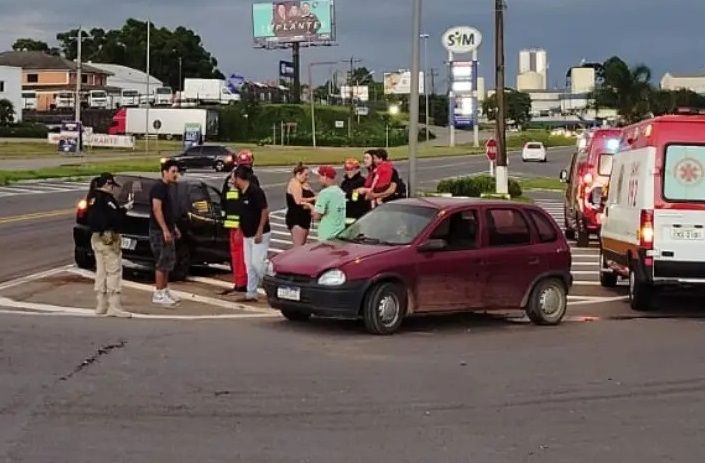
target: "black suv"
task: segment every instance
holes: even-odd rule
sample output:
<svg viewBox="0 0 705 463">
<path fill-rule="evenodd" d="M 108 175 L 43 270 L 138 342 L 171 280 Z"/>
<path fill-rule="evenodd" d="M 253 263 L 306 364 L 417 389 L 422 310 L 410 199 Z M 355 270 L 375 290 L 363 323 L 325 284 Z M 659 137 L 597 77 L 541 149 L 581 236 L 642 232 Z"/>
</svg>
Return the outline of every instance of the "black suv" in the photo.
<svg viewBox="0 0 705 463">
<path fill-rule="evenodd" d="M 206 144 L 202 145 L 197 145 L 189 148 L 182 153 L 172 157 L 162 159 L 162 163 L 169 159 L 173 159 L 178 162 L 180 170 L 212 168 L 217 172 L 222 172 L 231 170 L 235 167 L 236 155 L 228 147 L 220 145 L 213 145 Z"/>
<path fill-rule="evenodd" d="M 203 181 L 194 179 L 182 179 L 171 188 L 172 202 L 182 236 L 177 242 L 177 260 L 175 268 L 171 275 L 174 280 L 183 280 L 188 276 L 191 266 L 206 264 L 229 264 L 230 259 L 229 246 L 229 231 L 224 228 L 221 211 L 221 196 L 218 188 Z M 149 243 L 149 218 L 150 214 L 149 193 L 152 186 L 160 179 L 141 176 L 124 175 L 115 177 L 121 187 L 116 199 L 121 205 L 134 198 L 134 208 L 127 213 L 122 232 L 123 261 L 125 267 L 141 270 L 152 270 L 154 266 L 154 259 Z M 75 245 L 75 261 L 80 268 L 93 269 L 95 265 L 95 259 L 90 243 L 91 234 L 86 222 L 88 205 L 83 200 L 79 205 L 73 232 Z"/>
</svg>

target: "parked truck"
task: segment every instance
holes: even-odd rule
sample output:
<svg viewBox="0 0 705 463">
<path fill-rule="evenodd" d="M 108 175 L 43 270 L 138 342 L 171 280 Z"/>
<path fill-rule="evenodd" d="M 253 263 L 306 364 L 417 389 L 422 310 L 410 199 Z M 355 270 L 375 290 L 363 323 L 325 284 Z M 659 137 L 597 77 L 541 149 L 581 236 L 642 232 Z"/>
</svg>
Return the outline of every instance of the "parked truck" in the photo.
<svg viewBox="0 0 705 463">
<path fill-rule="evenodd" d="M 218 131 L 218 113 L 212 110 L 200 109 L 160 108 L 120 108 L 114 115 L 112 124 L 108 131 L 109 134 L 118 135 L 133 135 L 144 136 L 149 129 L 149 134 L 169 139 L 183 136 L 186 124 L 200 124 L 204 137 L 214 137 Z"/>
<path fill-rule="evenodd" d="M 185 78 L 184 83 L 184 89 L 180 96 L 181 102 L 195 102 L 198 104 L 220 104 L 227 105 L 240 101 L 240 95 L 230 91 L 225 80 L 213 79 Z"/>
</svg>

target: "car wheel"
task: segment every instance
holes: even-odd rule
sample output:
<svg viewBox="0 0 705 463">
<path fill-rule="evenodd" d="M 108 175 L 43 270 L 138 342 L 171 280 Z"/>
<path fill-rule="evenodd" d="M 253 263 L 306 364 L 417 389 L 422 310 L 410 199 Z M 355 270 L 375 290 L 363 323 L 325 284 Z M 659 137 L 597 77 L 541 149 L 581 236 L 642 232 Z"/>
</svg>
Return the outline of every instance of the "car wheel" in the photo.
<svg viewBox="0 0 705 463">
<path fill-rule="evenodd" d="M 607 268 L 606 262 L 601 251 L 600 253 L 600 283 L 602 287 L 609 288 L 613 288 L 617 286 L 618 279 L 618 275 L 611 270 Z"/>
<path fill-rule="evenodd" d="M 636 264 L 633 263 L 629 272 L 629 299 L 631 310 L 640 311 L 646 311 L 650 309 L 653 295 L 653 287 L 641 279 L 636 269 Z"/>
<path fill-rule="evenodd" d="M 310 313 L 284 309 L 280 311 L 287 320 L 295 322 L 304 322 L 309 321 L 311 317 Z"/>
<path fill-rule="evenodd" d="M 82 269 L 91 270 L 95 270 L 95 260 L 91 253 L 85 249 L 81 248 L 75 248 L 75 262 L 78 267 Z"/>
<path fill-rule="evenodd" d="M 223 172 L 225 168 L 225 165 L 223 161 L 217 161 L 214 166 L 214 170 L 217 172 Z"/>
<path fill-rule="evenodd" d="M 188 277 L 191 265 L 190 248 L 185 244 L 177 245 L 176 252 L 176 262 L 174 268 L 170 274 L 171 280 L 174 281 L 183 281 Z"/>
<path fill-rule="evenodd" d="M 407 305 L 407 298 L 405 289 L 400 284 L 391 283 L 382 283 L 374 287 L 365 299 L 363 310 L 363 317 L 366 329 L 369 333 L 379 335 L 386 335 L 391 334 L 398 330 L 406 313 Z"/>
<path fill-rule="evenodd" d="M 565 315 L 567 308 L 567 292 L 563 282 L 555 278 L 540 281 L 532 291 L 526 311 L 528 318 L 534 323 L 538 325 L 556 325 L 560 323 Z"/>
</svg>

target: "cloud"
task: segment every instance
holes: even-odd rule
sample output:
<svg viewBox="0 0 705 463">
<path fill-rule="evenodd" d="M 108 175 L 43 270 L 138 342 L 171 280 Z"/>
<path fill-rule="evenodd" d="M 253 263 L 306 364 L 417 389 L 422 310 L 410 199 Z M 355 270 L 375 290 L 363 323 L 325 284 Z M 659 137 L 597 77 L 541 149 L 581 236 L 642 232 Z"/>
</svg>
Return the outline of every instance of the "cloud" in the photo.
<svg viewBox="0 0 705 463">
<path fill-rule="evenodd" d="M 657 79 L 666 71 L 703 71 L 705 62 L 698 62 L 705 39 L 699 32 L 705 12 L 705 3 L 701 0 L 669 0 L 667 8 L 661 0 L 507 0 L 506 29 L 507 84 L 514 85 L 519 49 L 527 47 L 541 47 L 547 49 L 551 66 L 549 83 L 562 85 L 567 68 L 583 59 L 600 60 L 618 54 L 631 63 L 643 62 L 651 66 Z M 288 52 L 259 50 L 252 47 L 250 10 L 251 2 L 246 0 L 210 0 L 199 3 L 189 0 L 125 0 L 120 2 L 103 0 L 25 0 L 14 2 L 3 0 L 3 26 L 0 30 L 0 49 L 8 49 L 17 37 L 33 37 L 53 43 L 56 33 L 76 27 L 79 21 L 86 27 L 118 28 L 129 16 L 144 19 L 149 15 L 157 25 L 171 27 L 183 25 L 192 29 L 201 36 L 207 49 L 215 55 L 223 72 L 240 72 L 251 78 L 276 79 L 279 60 L 289 58 Z M 353 56 L 363 59 L 362 65 L 377 71 L 379 77 L 384 71 L 410 67 L 411 0 L 337 0 L 338 46 L 307 49 L 302 52 L 303 65 L 312 60 L 341 61 Z M 480 50 L 481 73 L 491 82 L 494 67 L 493 36 L 494 18 L 491 0 L 424 0 L 424 31 L 432 35 L 429 44 L 431 65 L 444 77 L 447 56 L 438 39 L 445 29 L 454 25 L 473 25 L 483 32 L 485 42 Z"/>
</svg>

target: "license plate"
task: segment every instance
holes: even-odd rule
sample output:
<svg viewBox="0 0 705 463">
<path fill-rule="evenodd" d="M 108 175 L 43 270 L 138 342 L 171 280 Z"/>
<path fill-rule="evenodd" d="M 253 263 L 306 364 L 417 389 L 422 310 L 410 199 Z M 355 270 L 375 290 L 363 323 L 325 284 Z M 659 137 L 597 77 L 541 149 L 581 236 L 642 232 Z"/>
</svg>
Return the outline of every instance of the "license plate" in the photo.
<svg viewBox="0 0 705 463">
<path fill-rule="evenodd" d="M 300 301 L 300 288 L 284 287 L 278 287 L 277 292 L 277 296 L 279 299 L 295 301 Z"/>
<path fill-rule="evenodd" d="M 128 238 L 122 238 L 121 243 L 121 248 L 125 250 L 133 250 L 135 249 L 137 244 L 137 240 Z"/>
<path fill-rule="evenodd" d="M 674 240 L 701 240 L 705 239 L 705 231 L 701 229 L 672 229 L 671 235 Z"/>
</svg>

